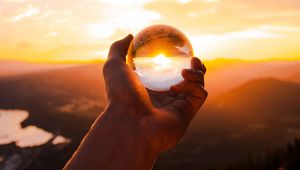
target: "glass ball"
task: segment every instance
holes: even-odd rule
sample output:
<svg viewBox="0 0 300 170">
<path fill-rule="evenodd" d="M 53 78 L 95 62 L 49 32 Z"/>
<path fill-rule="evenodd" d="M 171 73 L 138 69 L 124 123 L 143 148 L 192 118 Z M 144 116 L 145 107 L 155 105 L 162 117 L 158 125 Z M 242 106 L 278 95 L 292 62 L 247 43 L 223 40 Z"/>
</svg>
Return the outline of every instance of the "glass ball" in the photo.
<svg viewBox="0 0 300 170">
<path fill-rule="evenodd" d="M 170 86 L 174 85 L 178 83 L 183 80 L 181 74 L 181 70 L 185 68 L 190 68 L 190 61 L 193 54 L 193 50 L 191 44 L 186 36 L 182 32 L 175 28 L 170 26 L 164 25 L 154 25 L 148 27 L 144 29 L 134 37 L 129 47 L 127 59 L 127 63 L 137 74 L 139 78 L 146 88 L 156 91 L 164 91 L 169 90 Z"/>
</svg>

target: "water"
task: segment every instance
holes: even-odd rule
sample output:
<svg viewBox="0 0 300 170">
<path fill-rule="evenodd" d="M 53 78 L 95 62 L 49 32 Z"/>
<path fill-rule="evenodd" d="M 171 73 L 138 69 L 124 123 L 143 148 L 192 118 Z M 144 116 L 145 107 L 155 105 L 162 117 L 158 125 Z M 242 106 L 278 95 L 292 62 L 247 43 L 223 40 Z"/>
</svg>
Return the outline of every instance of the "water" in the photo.
<svg viewBox="0 0 300 170">
<path fill-rule="evenodd" d="M 23 110 L 1 110 L 0 108 L 0 145 L 8 144 L 16 141 L 16 145 L 20 147 L 27 147 L 38 146 L 43 144 L 50 140 L 54 135 L 53 134 L 35 126 L 31 125 L 24 128 L 21 127 L 21 122 L 22 122 L 28 118 L 29 114 L 27 111 Z M 70 140 L 62 136 L 57 136 L 53 141 L 52 143 L 55 144 L 64 143 L 68 143 Z"/>
</svg>

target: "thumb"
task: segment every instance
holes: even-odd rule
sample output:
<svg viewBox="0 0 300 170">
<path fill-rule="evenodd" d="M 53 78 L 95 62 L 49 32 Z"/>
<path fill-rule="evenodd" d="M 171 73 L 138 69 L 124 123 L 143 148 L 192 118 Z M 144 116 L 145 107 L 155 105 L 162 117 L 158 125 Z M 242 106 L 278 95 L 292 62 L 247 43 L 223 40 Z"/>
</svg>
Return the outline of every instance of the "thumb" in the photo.
<svg viewBox="0 0 300 170">
<path fill-rule="evenodd" d="M 133 38 L 134 37 L 130 34 L 124 38 L 120 40 L 113 43 L 110 48 L 108 56 L 108 60 L 114 59 L 118 60 L 122 59 L 121 60 L 125 61 L 126 59 L 127 52 L 131 41 Z"/>
</svg>

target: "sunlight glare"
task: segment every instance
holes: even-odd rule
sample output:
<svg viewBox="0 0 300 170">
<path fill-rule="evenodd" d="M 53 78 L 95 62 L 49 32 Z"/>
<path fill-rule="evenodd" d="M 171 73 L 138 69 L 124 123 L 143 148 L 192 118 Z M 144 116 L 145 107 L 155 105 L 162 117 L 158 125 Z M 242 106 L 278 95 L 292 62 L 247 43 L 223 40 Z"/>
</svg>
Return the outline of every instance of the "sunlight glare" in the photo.
<svg viewBox="0 0 300 170">
<path fill-rule="evenodd" d="M 153 58 L 153 63 L 157 64 L 158 67 L 169 67 L 171 63 L 171 62 L 170 58 L 166 57 L 164 54 L 160 54 L 156 56 Z"/>
</svg>

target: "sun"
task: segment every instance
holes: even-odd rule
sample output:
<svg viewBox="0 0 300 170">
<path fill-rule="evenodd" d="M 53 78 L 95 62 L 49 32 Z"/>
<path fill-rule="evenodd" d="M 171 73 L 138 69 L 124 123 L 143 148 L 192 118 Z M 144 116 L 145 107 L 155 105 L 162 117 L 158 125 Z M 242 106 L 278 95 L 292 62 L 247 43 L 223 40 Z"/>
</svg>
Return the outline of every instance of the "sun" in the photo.
<svg viewBox="0 0 300 170">
<path fill-rule="evenodd" d="M 160 67 L 166 67 L 170 66 L 171 62 L 170 58 L 166 57 L 164 54 L 160 54 L 156 56 L 152 59 L 155 64 Z"/>
</svg>

